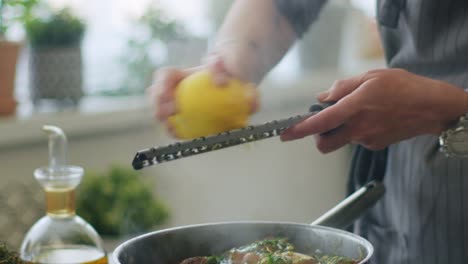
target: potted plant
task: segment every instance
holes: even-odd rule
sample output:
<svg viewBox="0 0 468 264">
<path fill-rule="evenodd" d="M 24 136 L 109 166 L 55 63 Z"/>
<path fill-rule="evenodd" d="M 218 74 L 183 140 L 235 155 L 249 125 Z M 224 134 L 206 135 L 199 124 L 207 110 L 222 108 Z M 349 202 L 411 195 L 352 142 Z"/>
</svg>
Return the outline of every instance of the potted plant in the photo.
<svg viewBox="0 0 468 264">
<path fill-rule="evenodd" d="M 85 175 L 79 189 L 79 193 L 77 197 L 77 213 L 92 225 L 106 240 L 133 235 L 143 232 L 162 224 L 169 218 L 169 212 L 165 205 L 159 200 L 154 195 L 153 185 L 144 180 L 141 175 L 133 170 L 117 166 L 112 166 L 109 171 L 102 173 Z"/>
<path fill-rule="evenodd" d="M 142 16 L 132 22 L 133 31 L 126 42 L 125 50 L 119 59 L 119 63 L 125 65 L 124 73 L 120 88 L 109 95 L 120 95 L 143 94 L 145 88 L 151 84 L 154 70 L 164 62 L 161 54 L 161 50 L 168 46 L 168 43 L 173 40 L 178 40 L 185 39 L 186 33 L 182 26 L 176 21 L 167 17 L 165 13 L 154 5 L 150 5 Z M 166 56 L 171 57 L 171 53 Z M 186 40 L 183 44 L 187 45 Z"/>
<path fill-rule="evenodd" d="M 16 66 L 20 50 L 22 45 L 20 42 L 8 41 L 6 35 L 10 27 L 16 23 L 23 24 L 31 18 L 31 13 L 38 0 L 0 0 L 0 58 L 2 58 L 0 61 L 0 116 L 5 116 L 13 114 L 15 112 L 17 103 L 14 97 L 14 88 L 16 72 Z"/>
<path fill-rule="evenodd" d="M 85 31 L 85 27 L 84 23 L 67 9 L 64 9 L 53 13 L 49 18 L 37 18 L 29 20 L 26 24 L 26 31 L 31 50 L 30 64 L 31 84 L 31 91 L 33 103 L 37 106 L 41 99 L 52 99 L 62 102 L 68 101 L 76 105 L 83 95 L 82 84 L 82 70 L 81 42 Z"/>
</svg>

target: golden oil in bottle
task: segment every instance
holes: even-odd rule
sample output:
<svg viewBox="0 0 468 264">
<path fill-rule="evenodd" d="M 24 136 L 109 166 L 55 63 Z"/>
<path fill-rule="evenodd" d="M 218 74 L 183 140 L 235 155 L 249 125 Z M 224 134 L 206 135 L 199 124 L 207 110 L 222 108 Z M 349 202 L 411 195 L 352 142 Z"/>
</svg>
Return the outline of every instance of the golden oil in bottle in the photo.
<svg viewBox="0 0 468 264">
<path fill-rule="evenodd" d="M 30 264 L 46 264 L 50 263 L 57 264 L 55 263 L 68 264 L 107 264 L 108 262 L 106 255 L 101 251 L 95 248 L 82 246 L 78 246 L 76 247 L 52 248 L 45 248 L 43 252 L 38 255 L 32 262 L 27 262 Z"/>
<path fill-rule="evenodd" d="M 48 215 L 57 216 L 55 217 L 75 215 L 75 192 L 74 188 L 65 187 L 63 188 L 45 188 L 46 198 L 46 210 Z"/>
</svg>

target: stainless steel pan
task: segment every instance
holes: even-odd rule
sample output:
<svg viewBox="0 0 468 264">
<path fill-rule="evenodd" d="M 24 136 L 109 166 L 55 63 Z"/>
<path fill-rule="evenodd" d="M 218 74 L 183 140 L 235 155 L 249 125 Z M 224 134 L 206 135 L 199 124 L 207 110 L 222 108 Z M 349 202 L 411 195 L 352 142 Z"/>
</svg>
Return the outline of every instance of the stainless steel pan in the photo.
<svg viewBox="0 0 468 264">
<path fill-rule="evenodd" d="M 358 263 L 367 263 L 373 252 L 373 247 L 366 239 L 337 228 L 345 228 L 351 224 L 366 210 L 372 206 L 384 194 L 384 188 L 382 184 L 377 182 L 371 182 L 353 194 L 319 218 L 310 225 L 306 224 L 275 222 L 231 222 L 196 225 L 173 228 L 145 234 L 125 242 L 116 248 L 113 254 L 113 263 L 118 264 L 177 264 L 189 257 L 213 255 L 222 253 L 231 248 L 236 247 L 269 237 L 287 237 L 295 246 L 298 252 L 309 254 L 320 253 L 343 256 L 362 260 Z"/>
</svg>

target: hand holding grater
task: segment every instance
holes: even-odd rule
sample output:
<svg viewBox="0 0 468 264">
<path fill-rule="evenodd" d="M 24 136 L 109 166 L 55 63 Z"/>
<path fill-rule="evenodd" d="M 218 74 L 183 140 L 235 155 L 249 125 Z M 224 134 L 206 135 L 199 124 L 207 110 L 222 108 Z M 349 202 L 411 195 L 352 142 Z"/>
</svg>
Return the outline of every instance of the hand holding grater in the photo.
<svg viewBox="0 0 468 264">
<path fill-rule="evenodd" d="M 145 167 L 194 155 L 255 141 L 280 135 L 283 131 L 317 113 L 331 105 L 331 103 L 318 103 L 311 106 L 308 113 L 279 120 L 274 120 L 260 125 L 248 126 L 244 128 L 224 132 L 219 134 L 182 142 L 177 142 L 166 146 L 154 147 L 138 151 L 133 160 L 132 165 L 135 170 L 139 170 Z"/>
</svg>

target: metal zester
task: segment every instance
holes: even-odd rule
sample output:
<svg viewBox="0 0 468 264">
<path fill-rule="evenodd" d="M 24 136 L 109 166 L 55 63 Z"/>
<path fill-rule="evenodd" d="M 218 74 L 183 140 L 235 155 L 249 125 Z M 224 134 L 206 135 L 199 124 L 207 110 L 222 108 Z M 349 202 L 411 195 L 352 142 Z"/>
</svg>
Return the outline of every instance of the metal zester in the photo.
<svg viewBox="0 0 468 264">
<path fill-rule="evenodd" d="M 132 165 L 135 170 L 139 170 L 145 167 L 182 158 L 207 152 L 220 149 L 268 138 L 280 135 L 283 131 L 297 123 L 317 113 L 331 105 L 326 103 L 318 103 L 311 106 L 308 113 L 279 120 L 274 120 L 263 124 L 245 127 L 245 128 L 228 131 L 216 135 L 204 137 L 182 142 L 177 142 L 166 146 L 154 147 L 138 151 L 133 160 Z"/>
</svg>

